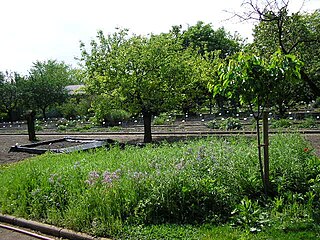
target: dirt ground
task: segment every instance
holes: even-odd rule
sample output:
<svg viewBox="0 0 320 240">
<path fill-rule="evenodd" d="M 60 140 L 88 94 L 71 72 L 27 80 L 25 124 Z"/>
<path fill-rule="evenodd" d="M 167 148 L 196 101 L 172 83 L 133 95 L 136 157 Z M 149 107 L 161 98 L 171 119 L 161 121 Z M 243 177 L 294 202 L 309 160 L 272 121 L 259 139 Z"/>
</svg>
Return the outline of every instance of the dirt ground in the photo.
<svg viewBox="0 0 320 240">
<path fill-rule="evenodd" d="M 17 162 L 36 155 L 32 154 L 20 152 L 9 152 L 11 146 L 18 145 L 30 144 L 29 140 L 27 135 L 0 135 L 0 164 L 3 164 Z M 85 138 L 104 139 L 109 138 L 121 142 L 142 142 L 142 135 L 114 135 L 110 136 L 102 135 L 87 136 L 83 135 L 84 136 L 77 135 L 76 138 Z M 316 135 L 305 135 L 305 137 L 312 145 L 317 155 L 320 156 L 320 135 L 318 134 Z M 63 138 L 65 136 L 57 135 L 42 135 L 37 137 L 41 141 Z M 68 135 L 71 137 L 73 136 Z"/>
<path fill-rule="evenodd" d="M 22 152 L 9 152 L 11 147 L 16 145 L 20 145 L 31 144 L 29 140 L 27 135 L 0 135 L 0 164 L 3 164 L 16 162 L 35 156 L 35 154 L 26 153 Z M 92 135 L 88 136 L 82 135 L 72 136 L 68 135 L 68 137 L 82 138 L 95 139 L 105 139 L 109 138 L 120 142 L 137 141 L 142 141 L 142 136 L 132 136 L 134 135 L 128 136 L 127 135 L 121 136 Z M 58 139 L 62 138 L 67 136 L 57 135 L 42 135 L 37 137 L 39 141 L 44 141 Z"/>
</svg>

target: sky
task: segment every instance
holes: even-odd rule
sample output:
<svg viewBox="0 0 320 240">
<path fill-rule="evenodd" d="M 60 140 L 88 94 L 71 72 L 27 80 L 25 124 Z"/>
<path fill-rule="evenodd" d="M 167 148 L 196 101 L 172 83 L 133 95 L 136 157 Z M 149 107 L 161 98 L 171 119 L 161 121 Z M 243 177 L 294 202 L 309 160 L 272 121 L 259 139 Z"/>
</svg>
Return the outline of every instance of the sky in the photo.
<svg viewBox="0 0 320 240">
<path fill-rule="evenodd" d="M 182 25 L 185 29 L 188 25 L 193 26 L 199 21 L 212 24 L 213 29 L 223 27 L 232 34 L 237 33 L 251 41 L 252 35 L 253 22 L 242 23 L 237 19 L 227 20 L 232 17 L 232 12 L 243 12 L 242 0 L 112 0 L 1 0 L 0 5 L 0 71 L 15 71 L 21 74 L 26 75 L 32 66 L 33 62 L 54 59 L 76 67 L 78 62 L 74 58 L 80 56 L 80 41 L 88 45 L 91 40 L 95 38 L 97 31 L 102 30 L 106 35 L 115 32 L 115 27 L 128 28 L 132 33 L 144 35 L 152 33 L 156 34 L 169 31 L 173 25 Z M 310 11 L 320 8 L 320 0 L 305 0 L 303 11 Z M 302 5 L 303 0 L 291 0 L 290 10 L 298 11 Z"/>
</svg>

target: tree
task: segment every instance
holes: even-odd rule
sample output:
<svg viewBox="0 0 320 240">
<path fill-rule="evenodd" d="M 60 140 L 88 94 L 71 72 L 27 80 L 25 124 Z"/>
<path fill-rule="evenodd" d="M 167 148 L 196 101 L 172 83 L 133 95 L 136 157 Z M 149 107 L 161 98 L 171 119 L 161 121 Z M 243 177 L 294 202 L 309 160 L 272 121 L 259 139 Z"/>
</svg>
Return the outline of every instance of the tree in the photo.
<svg viewBox="0 0 320 240">
<path fill-rule="evenodd" d="M 243 14 L 237 14 L 242 20 L 257 20 L 258 24 L 254 30 L 254 42 L 253 47 L 259 54 L 270 55 L 279 49 L 280 49 L 283 54 L 291 54 L 295 55 L 305 63 L 305 64 L 300 73 L 302 78 L 315 97 L 320 96 L 319 72 L 320 62 L 319 64 L 320 52 L 320 12 L 318 9 L 313 13 L 300 13 L 300 12 L 289 14 L 289 0 L 280 1 L 278 0 L 261 1 L 257 0 L 245 0 L 243 5 L 248 7 L 249 10 Z"/>
<path fill-rule="evenodd" d="M 23 97 L 25 105 L 32 110 L 40 109 L 44 118 L 46 119 L 46 112 L 49 107 L 61 103 L 66 99 L 67 93 L 65 86 L 69 85 L 72 81 L 68 66 L 65 63 L 61 62 L 60 63 L 54 60 L 42 61 L 44 62 L 37 61 L 30 70 L 29 75 L 23 86 Z"/>
<path fill-rule="evenodd" d="M 222 28 L 214 30 L 211 24 L 206 24 L 200 20 L 196 25 L 188 27 L 186 30 L 182 31 L 182 26 L 173 26 L 171 31 L 176 37 L 181 39 L 184 48 L 192 48 L 208 61 L 211 61 L 217 53 L 221 59 L 238 52 L 241 48 L 241 40 L 237 35 L 233 36 Z M 212 109 L 212 104 L 213 100 L 212 95 L 208 91 L 206 78 L 198 78 L 193 81 L 189 88 L 186 89 L 185 96 L 183 103 L 184 112 L 201 107 L 204 103 L 209 103 L 211 113 Z M 216 102 L 220 104 L 221 108 L 223 108 L 224 99 L 220 96 L 216 96 Z"/>
<path fill-rule="evenodd" d="M 152 116 L 168 111 L 177 107 L 182 98 L 182 91 L 190 76 L 191 66 L 190 57 L 194 51 L 187 51 L 183 49 L 181 43 L 171 34 L 152 35 L 148 38 L 139 36 L 135 36 L 128 38 L 127 31 L 120 30 L 116 33 L 105 37 L 102 32 L 98 32 L 98 42 L 91 42 L 91 53 L 86 52 L 82 46 L 83 54 L 83 58 L 88 74 L 88 91 L 108 100 L 110 108 L 123 109 L 133 114 L 142 114 L 144 121 L 144 142 L 152 142 L 151 125 Z"/>
<path fill-rule="evenodd" d="M 208 52 L 210 53 L 219 50 L 220 52 L 220 57 L 224 58 L 229 55 L 231 55 L 237 52 L 242 48 L 240 42 L 241 40 L 239 36 L 231 36 L 231 33 L 226 32 L 224 28 L 219 28 L 216 30 L 213 29 L 211 24 L 206 24 L 202 21 L 198 21 L 196 25 L 187 27 L 187 30 L 183 31 L 181 35 L 183 42 L 184 47 L 192 47 L 196 50 L 203 56 Z"/>
<path fill-rule="evenodd" d="M 23 76 L 22 78 L 17 72 L 12 73 L 6 72 L 5 74 L 1 72 L 0 75 L 0 93 L 1 97 L 0 102 L 0 111 L 6 113 L 8 116 L 9 121 L 13 121 L 14 119 L 14 112 L 17 111 L 18 106 L 21 101 L 21 85 L 24 80 Z"/>
<path fill-rule="evenodd" d="M 211 84 L 211 90 L 216 94 L 222 94 L 231 97 L 236 96 L 244 106 L 248 106 L 256 121 L 257 131 L 258 151 L 260 170 L 266 194 L 269 188 L 269 171 L 268 148 L 268 125 L 267 118 L 268 108 L 273 105 L 275 99 L 281 92 L 284 85 L 288 84 L 293 87 L 301 81 L 301 77 L 300 72 L 303 65 L 294 55 L 283 55 L 279 50 L 269 58 L 262 58 L 250 53 L 239 53 L 226 61 L 221 63 L 216 69 L 219 76 Z M 262 163 L 260 136 L 259 122 L 264 112 L 264 136 L 265 140 L 264 147 L 264 163 Z"/>
</svg>

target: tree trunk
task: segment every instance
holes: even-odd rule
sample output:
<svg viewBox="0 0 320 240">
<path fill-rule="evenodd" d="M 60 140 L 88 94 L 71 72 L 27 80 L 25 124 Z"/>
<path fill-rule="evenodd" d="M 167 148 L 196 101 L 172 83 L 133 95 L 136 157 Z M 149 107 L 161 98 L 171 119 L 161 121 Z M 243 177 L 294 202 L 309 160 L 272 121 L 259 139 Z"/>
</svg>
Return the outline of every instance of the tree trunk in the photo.
<svg viewBox="0 0 320 240">
<path fill-rule="evenodd" d="M 209 104 L 209 114 L 211 115 L 213 111 L 213 97 L 210 97 Z"/>
<path fill-rule="evenodd" d="M 42 108 L 42 114 L 45 121 L 47 119 L 46 114 L 46 108 Z"/>
<path fill-rule="evenodd" d="M 11 109 L 9 109 L 8 112 L 9 121 L 12 122 L 13 122 L 13 110 Z"/>
<path fill-rule="evenodd" d="M 258 151 L 258 155 L 260 171 L 261 179 L 262 181 L 265 194 L 266 194 L 266 187 L 264 179 L 265 179 L 264 176 L 264 169 L 262 159 L 261 145 L 260 132 L 259 119 L 260 119 L 258 115 L 256 118 L 256 129 L 257 137 Z"/>
<path fill-rule="evenodd" d="M 28 132 L 29 137 L 29 141 L 36 141 L 35 126 L 35 112 L 33 111 L 29 111 L 31 112 L 28 112 L 26 116 L 27 120 Z"/>
<path fill-rule="evenodd" d="M 268 117 L 268 113 L 267 111 L 263 113 L 263 131 L 264 149 L 264 173 L 265 189 L 266 193 L 270 192 L 270 188 L 269 173 L 269 134 Z"/>
<path fill-rule="evenodd" d="M 152 135 L 151 126 L 152 114 L 149 112 L 143 112 L 144 128 L 144 143 L 148 143 L 152 142 Z"/>
<path fill-rule="evenodd" d="M 311 92 L 316 96 L 314 97 L 319 97 L 320 95 L 320 89 L 309 77 L 302 69 L 300 72 L 301 76 L 301 77 L 309 86 L 311 90 Z"/>
<path fill-rule="evenodd" d="M 285 107 L 283 103 L 281 102 L 278 103 L 278 108 L 279 118 L 281 119 L 285 117 L 286 108 Z"/>
</svg>

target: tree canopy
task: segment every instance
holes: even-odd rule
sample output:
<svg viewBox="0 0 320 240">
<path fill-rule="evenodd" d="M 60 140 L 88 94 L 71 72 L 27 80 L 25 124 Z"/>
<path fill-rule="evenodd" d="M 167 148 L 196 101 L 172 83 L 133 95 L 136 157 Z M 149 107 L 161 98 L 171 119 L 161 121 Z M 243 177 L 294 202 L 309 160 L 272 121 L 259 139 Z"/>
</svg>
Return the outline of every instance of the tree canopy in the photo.
<svg viewBox="0 0 320 240">
<path fill-rule="evenodd" d="M 18 107 L 21 102 L 21 85 L 24 78 L 19 75 L 18 73 L 14 72 L 12 73 L 8 72 L 4 73 L 0 72 L 0 97 L 1 95 L 0 104 L 0 112 L 4 112 L 7 116 L 9 121 L 13 121 L 14 119 L 14 112 L 18 110 Z"/>
<path fill-rule="evenodd" d="M 216 30 L 214 30 L 211 24 L 206 24 L 202 21 L 198 21 L 195 26 L 190 26 L 185 30 L 181 32 L 181 29 L 179 29 L 179 26 L 174 26 L 171 32 L 175 32 L 177 35 L 177 31 L 179 31 L 183 46 L 186 47 L 191 47 L 196 50 L 203 56 L 208 52 L 213 52 L 219 49 L 220 53 L 220 57 L 224 58 L 229 55 L 231 55 L 240 50 L 241 46 L 241 41 L 240 37 L 236 35 L 232 36 L 230 33 L 226 32 L 224 28 L 219 28 Z"/>
<path fill-rule="evenodd" d="M 287 92 L 293 91 L 299 84 L 301 80 L 300 70 L 303 65 L 304 64 L 293 55 L 283 55 L 279 50 L 268 58 L 264 58 L 248 52 L 241 52 L 222 62 L 216 68 L 218 78 L 212 80 L 210 84 L 211 88 L 215 94 L 222 94 L 229 97 L 238 97 L 242 105 L 249 106 L 252 112 L 256 111 L 259 113 L 261 108 L 274 106 L 277 102 L 279 98 L 282 99 L 282 95 L 289 96 Z M 290 96 L 293 101 L 296 95 L 290 95 Z M 259 119 L 259 114 L 257 116 Z"/>
<path fill-rule="evenodd" d="M 149 143 L 152 139 L 151 132 L 151 124 L 152 116 L 164 112 L 177 108 L 183 98 L 183 90 L 192 76 L 192 63 L 191 58 L 196 57 L 193 51 L 183 49 L 180 41 L 174 35 L 170 34 L 151 35 L 150 37 L 133 36 L 129 38 L 126 30 L 120 30 L 116 33 L 105 37 L 102 32 L 98 32 L 97 41 L 91 43 L 91 52 L 89 53 L 83 48 L 83 58 L 88 74 L 88 91 L 109 100 L 109 107 L 125 109 L 133 114 L 137 114 L 141 113 L 144 119 L 145 134 L 144 141 Z"/>
<path fill-rule="evenodd" d="M 305 86 L 309 87 L 308 91 L 312 93 L 315 97 L 320 96 L 319 67 L 320 47 L 320 11 L 317 10 L 312 13 L 304 13 L 300 12 L 292 13 L 289 12 L 289 0 L 282 1 L 276 0 L 267 1 L 247 0 L 242 4 L 249 7 L 249 10 L 242 15 L 239 15 L 243 20 L 254 19 L 259 21 L 254 30 L 254 41 L 252 49 L 260 55 L 269 56 L 279 49 L 280 49 L 283 54 L 292 54 L 296 56 L 305 63 L 303 68 L 301 68 L 301 76 L 305 83 Z"/>
<path fill-rule="evenodd" d="M 40 109 L 42 112 L 44 118 L 46 118 L 46 112 L 49 107 L 63 102 L 66 99 L 67 93 L 64 87 L 68 85 L 73 82 L 70 77 L 69 68 L 66 64 L 62 62 L 58 62 L 54 60 L 49 60 L 41 62 L 37 60 L 34 64 L 30 70 L 28 78 L 24 81 L 23 88 L 23 97 L 25 106 L 30 109 L 35 110 Z"/>
</svg>

